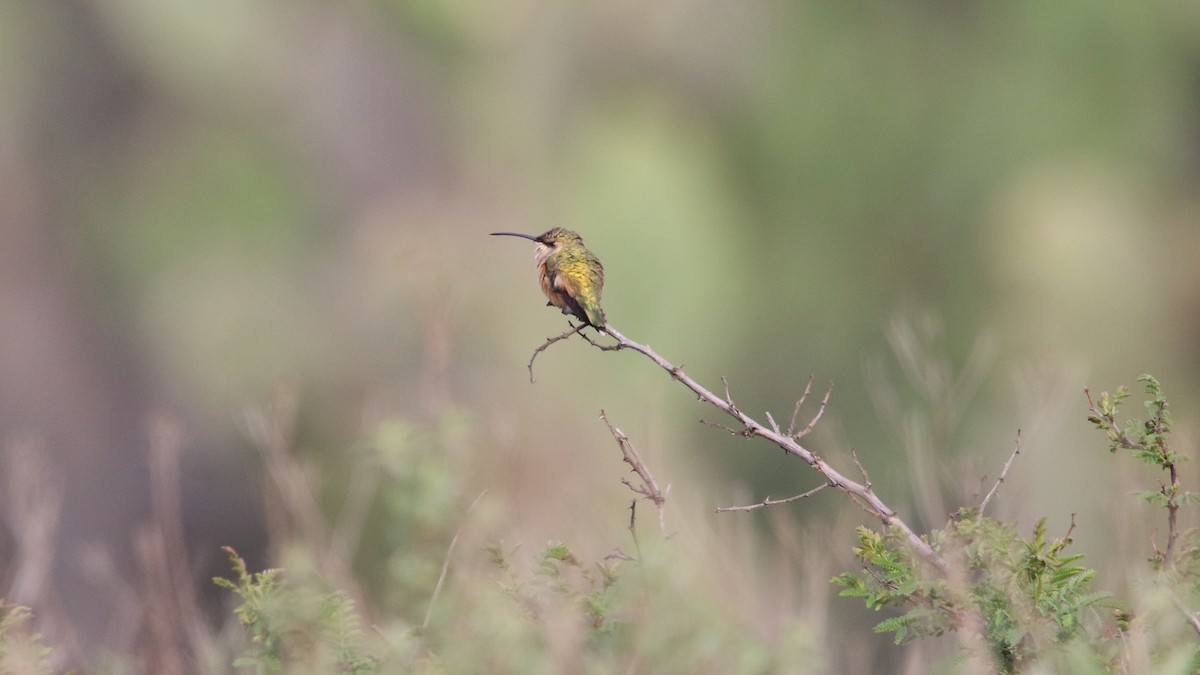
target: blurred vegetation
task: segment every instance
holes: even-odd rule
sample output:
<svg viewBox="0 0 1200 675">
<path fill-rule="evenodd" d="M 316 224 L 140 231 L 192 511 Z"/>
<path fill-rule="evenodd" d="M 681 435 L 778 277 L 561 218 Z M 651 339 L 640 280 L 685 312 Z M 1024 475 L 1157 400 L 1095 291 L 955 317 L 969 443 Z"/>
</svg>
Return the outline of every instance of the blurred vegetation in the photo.
<svg viewBox="0 0 1200 675">
<path fill-rule="evenodd" d="M 965 657 L 974 659 L 973 669 L 994 672 L 1197 672 L 1200 668 L 1200 615 L 1190 608 L 1199 598 L 1200 582 L 1194 562 L 1200 555 L 1193 528 L 1182 534 L 1178 521 L 1180 507 L 1196 502 L 1196 493 L 1181 491 L 1177 463 L 1182 460 L 1169 441 L 1172 424 L 1167 400 L 1156 377 L 1141 375 L 1146 387 L 1148 418 L 1117 425 L 1115 416 L 1128 391 L 1122 386 L 1112 397 L 1105 391 L 1092 403 L 1090 421 L 1108 435 L 1111 453 L 1123 447 L 1148 464 L 1168 472 L 1168 481 L 1140 494 L 1147 502 L 1163 508 L 1168 514 L 1164 548 L 1153 538 L 1148 568 L 1137 575 L 1135 596 L 1122 602 L 1109 591 L 1093 591 L 1096 570 L 1077 564 L 1085 556 L 1065 553 L 1076 525 L 1074 513 L 1065 537 L 1048 540 L 1045 518 L 1038 521 L 1029 540 L 1020 536 L 1010 524 L 983 516 L 991 491 L 981 506 L 962 509 L 945 528 L 930 534 L 929 541 L 951 563 L 948 575 L 918 568 L 916 557 L 892 531 L 884 534 L 860 527 L 856 556 L 864 563 L 864 572 L 838 574 L 833 582 L 845 587 L 841 595 L 861 598 L 875 610 L 894 605 L 910 608 L 906 613 L 880 621 L 875 632 L 894 632 L 896 644 L 955 631 L 968 634 L 962 640 Z M 971 641 L 972 637 L 986 645 L 987 659 Z M 1187 625 L 1196 633 L 1180 640 L 1179 634 Z"/>
<path fill-rule="evenodd" d="M 247 574 L 282 567 L 272 592 L 327 628 L 352 606 L 370 658 L 451 671 L 490 655 L 496 670 L 626 667 L 635 670 L 890 672 L 951 658 L 958 645 L 946 637 L 899 647 L 868 634 L 879 615 L 835 598 L 828 577 L 854 568 L 855 527 L 874 524 L 825 494 L 765 514 L 712 514 L 713 507 L 801 493 L 813 483 L 786 458 L 694 424 L 698 409 L 661 374 L 625 354 L 602 354 L 573 339 L 539 357 L 537 384 L 526 382 L 528 352 L 564 326 L 537 291 L 528 250 L 483 236 L 498 229 L 537 233 L 559 224 L 579 231 L 606 266 L 605 313 L 622 332 L 663 352 L 709 386 L 726 376 L 741 408 L 784 416 L 809 376 L 837 383 L 829 411 L 809 441 L 843 470 L 853 447 L 888 503 L 924 532 L 978 501 L 1020 428 L 1023 448 L 990 515 L 1021 540 L 1045 517 L 1045 532 L 1067 532 L 1100 587 L 1123 599 L 1139 596 L 1146 537 L 1162 520 L 1123 497 L 1146 486 L 1117 462 L 1094 462 L 1094 440 L 1078 422 L 1084 384 L 1160 372 L 1178 410 L 1200 402 L 1200 141 L 1200 10 L 1188 2 L 885 2 L 457 3 L 434 0 L 340 3 L 264 0 L 18 0 L 0 5 L 0 418 L 5 536 L 0 538 L 0 597 L 31 610 L 54 671 L 221 672 L 238 652 L 262 666 L 265 654 L 240 645 L 228 594 L 207 581 L 230 573 L 221 546 L 237 549 Z M 630 545 L 619 455 L 595 412 L 603 408 L 635 439 L 665 485 L 673 540 L 647 548 L 597 597 L 610 552 Z M 504 551 L 510 587 L 529 587 L 551 620 L 515 622 L 489 551 Z M 609 634 L 555 618 L 588 600 L 604 608 Z M 547 541 L 564 542 L 577 564 L 552 559 L 567 588 L 538 571 Z M 1196 419 L 1183 415 L 1172 431 L 1179 459 L 1195 446 Z M 1186 471 L 1154 500 L 1180 506 L 1195 484 Z M 1195 515 L 1180 507 L 1178 532 L 1196 526 Z"/>
</svg>

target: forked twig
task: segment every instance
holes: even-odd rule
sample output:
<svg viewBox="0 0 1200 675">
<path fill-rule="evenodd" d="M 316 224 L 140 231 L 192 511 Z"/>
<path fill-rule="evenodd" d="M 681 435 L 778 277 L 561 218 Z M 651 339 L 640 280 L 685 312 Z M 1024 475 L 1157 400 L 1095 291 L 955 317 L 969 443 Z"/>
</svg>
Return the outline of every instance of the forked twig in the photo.
<svg viewBox="0 0 1200 675">
<path fill-rule="evenodd" d="M 833 384 L 831 381 L 819 405 L 817 412 L 807 425 L 801 430 L 793 435 L 798 439 L 802 438 L 811 432 L 815 426 L 821 419 L 825 411 L 833 389 Z"/>
<path fill-rule="evenodd" d="M 554 343 L 564 340 L 579 332 L 586 324 L 574 326 L 557 336 L 550 337 L 541 345 L 535 349 L 527 366 L 529 373 L 531 383 L 535 382 L 533 370 L 534 362 L 539 354 L 543 352 Z"/>
<path fill-rule="evenodd" d="M 788 428 L 787 436 L 795 436 L 795 428 L 800 410 L 811 391 L 811 386 L 814 378 L 811 374 L 806 383 L 804 390 L 795 405 Z"/>
<path fill-rule="evenodd" d="M 654 503 L 658 511 L 660 532 L 664 538 L 669 538 L 665 523 L 665 507 L 666 495 L 670 489 L 669 484 L 665 493 L 661 490 L 650 471 L 633 446 L 629 438 L 609 421 L 605 411 L 601 409 L 599 417 L 606 425 L 621 449 L 624 461 L 630 465 L 641 481 L 641 485 L 636 485 L 626 478 L 622 478 L 622 483 L 636 494 Z M 634 527 L 637 499 L 631 505 L 630 528 L 633 532 Z"/>
</svg>

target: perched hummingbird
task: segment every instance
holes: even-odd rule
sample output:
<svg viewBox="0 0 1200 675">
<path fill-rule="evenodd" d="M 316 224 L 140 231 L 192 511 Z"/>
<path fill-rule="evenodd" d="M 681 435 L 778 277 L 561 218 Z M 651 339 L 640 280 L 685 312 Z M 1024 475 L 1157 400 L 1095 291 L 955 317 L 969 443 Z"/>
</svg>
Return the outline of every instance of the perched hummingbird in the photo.
<svg viewBox="0 0 1200 675">
<path fill-rule="evenodd" d="M 560 308 L 563 314 L 573 315 L 594 328 L 603 329 L 605 325 L 605 317 L 600 305 L 601 294 L 604 282 L 604 269 L 598 258 L 585 248 L 582 238 L 575 232 L 559 227 L 537 236 L 508 232 L 491 233 L 500 236 L 515 236 L 532 240 L 536 245 L 535 256 L 540 287 L 549 300 L 548 304 Z"/>
</svg>

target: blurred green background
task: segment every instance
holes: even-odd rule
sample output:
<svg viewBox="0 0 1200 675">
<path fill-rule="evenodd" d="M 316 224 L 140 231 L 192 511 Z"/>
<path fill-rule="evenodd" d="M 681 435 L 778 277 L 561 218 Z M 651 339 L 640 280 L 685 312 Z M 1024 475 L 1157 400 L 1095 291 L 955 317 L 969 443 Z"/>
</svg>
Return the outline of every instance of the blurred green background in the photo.
<svg viewBox="0 0 1200 675">
<path fill-rule="evenodd" d="M 454 520 L 484 487 L 497 518 L 486 537 L 509 542 L 564 540 L 593 557 L 628 543 L 625 465 L 597 413 L 602 408 L 634 441 L 671 494 L 676 547 L 735 547 L 720 528 L 747 528 L 751 562 L 769 559 L 784 529 L 835 562 L 799 571 L 775 611 L 781 621 L 829 604 L 816 623 L 855 636 L 856 655 L 822 637 L 829 669 L 899 670 L 907 652 L 869 633 L 877 619 L 824 583 L 847 560 L 858 515 L 831 493 L 788 507 L 773 530 L 764 514 L 712 514 L 714 507 L 804 492 L 816 478 L 776 450 L 695 423 L 719 418 L 644 359 L 568 341 L 541 355 L 532 385 L 525 366 L 534 347 L 566 326 L 537 290 L 530 243 L 485 236 L 499 229 L 537 234 L 559 224 L 579 231 L 607 268 L 604 306 L 612 324 L 716 388 L 724 375 L 741 409 L 785 420 L 809 375 L 837 386 L 811 447 L 847 471 L 854 448 L 884 498 L 919 528 L 937 527 L 999 470 L 1021 428 L 1024 448 L 996 505 L 1027 528 L 1041 514 L 1060 532 L 1077 512 L 1076 540 L 1110 585 L 1147 552 L 1114 533 L 1138 516 L 1128 464 L 1109 458 L 1086 422 L 1083 388 L 1112 389 L 1150 371 L 1164 382 L 1185 439 L 1195 439 L 1200 383 L 1200 5 L 1188 2 L 703 2 L 598 2 L 17 0 L 0 4 L 0 442 L 36 444 L 64 499 L 51 576 L 58 629 L 85 646 L 112 641 L 114 591 L 88 575 L 89 551 L 103 550 L 133 577 L 131 539 L 150 516 L 147 424 L 163 415 L 181 429 L 183 529 L 201 593 L 215 607 L 223 596 L 203 580 L 226 568 L 219 545 L 236 545 L 256 567 L 278 563 L 268 544 L 262 461 L 244 431 L 244 410 L 267 404 L 281 386 L 297 393 L 294 451 L 312 465 L 316 481 L 345 482 L 346 455 L 388 419 L 440 426 L 449 415 L 467 426 L 455 467 L 464 488 L 445 518 Z M 779 592 L 750 568 L 694 558 L 701 570 L 765 598 Z M 354 565 L 363 579 L 380 578 L 369 526 Z M 837 519 L 819 543 L 803 536 Z"/>
</svg>

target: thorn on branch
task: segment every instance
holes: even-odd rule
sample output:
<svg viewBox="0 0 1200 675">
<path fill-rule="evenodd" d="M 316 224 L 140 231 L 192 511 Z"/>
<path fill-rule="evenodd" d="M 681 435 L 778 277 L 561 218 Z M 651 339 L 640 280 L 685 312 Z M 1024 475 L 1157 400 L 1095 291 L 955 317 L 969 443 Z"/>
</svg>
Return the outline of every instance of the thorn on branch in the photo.
<svg viewBox="0 0 1200 675">
<path fill-rule="evenodd" d="M 717 513 L 737 511 L 749 511 L 770 506 L 785 504 L 801 500 L 810 497 L 823 489 L 833 484 L 827 482 L 821 484 L 807 492 L 783 499 L 776 500 L 772 500 L 769 496 L 759 503 L 742 506 L 719 507 L 715 508 Z"/>
</svg>

